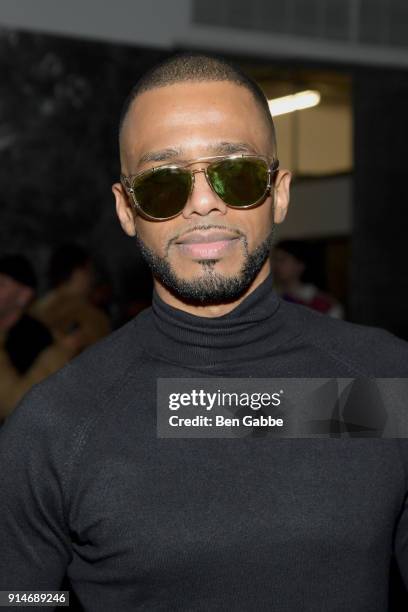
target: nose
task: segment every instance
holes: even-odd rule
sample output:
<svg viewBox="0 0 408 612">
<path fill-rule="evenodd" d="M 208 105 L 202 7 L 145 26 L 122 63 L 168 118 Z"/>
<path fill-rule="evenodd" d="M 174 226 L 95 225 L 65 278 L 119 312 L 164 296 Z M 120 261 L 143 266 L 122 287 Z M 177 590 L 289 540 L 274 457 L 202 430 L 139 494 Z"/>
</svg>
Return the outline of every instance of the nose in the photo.
<svg viewBox="0 0 408 612">
<path fill-rule="evenodd" d="M 205 169 L 201 168 L 202 169 L 193 170 L 193 185 L 191 194 L 183 210 L 182 214 L 185 218 L 189 218 L 194 215 L 206 216 L 213 212 L 222 215 L 226 214 L 228 207 L 217 195 L 212 189 L 206 177 Z"/>
</svg>

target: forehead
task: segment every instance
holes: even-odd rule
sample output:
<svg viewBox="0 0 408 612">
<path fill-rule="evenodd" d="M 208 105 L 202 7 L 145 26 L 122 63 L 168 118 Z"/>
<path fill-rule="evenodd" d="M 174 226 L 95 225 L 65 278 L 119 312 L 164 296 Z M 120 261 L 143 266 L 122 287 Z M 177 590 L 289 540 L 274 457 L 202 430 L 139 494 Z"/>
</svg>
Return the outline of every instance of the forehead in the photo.
<svg viewBox="0 0 408 612">
<path fill-rule="evenodd" d="M 212 140 L 246 142 L 260 152 L 268 146 L 268 131 L 265 118 L 259 105 L 250 91 L 245 87 L 225 81 L 219 82 L 198 82 L 179 83 L 153 89 L 142 93 L 133 101 L 123 126 L 121 144 L 121 154 L 135 158 L 153 149 L 160 149 L 172 147 L 195 150 L 201 146 L 208 146 Z"/>
</svg>

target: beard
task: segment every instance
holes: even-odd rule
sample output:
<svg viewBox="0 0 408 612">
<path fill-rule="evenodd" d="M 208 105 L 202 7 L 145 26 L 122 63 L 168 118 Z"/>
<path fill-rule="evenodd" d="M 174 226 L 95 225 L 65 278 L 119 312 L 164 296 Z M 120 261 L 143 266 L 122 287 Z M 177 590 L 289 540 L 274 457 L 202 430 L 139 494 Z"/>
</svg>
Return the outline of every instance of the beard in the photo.
<svg viewBox="0 0 408 612">
<path fill-rule="evenodd" d="M 269 257 L 274 238 L 274 226 L 266 238 L 266 239 L 250 253 L 248 249 L 248 244 L 244 235 L 241 239 L 244 249 L 244 261 L 240 271 L 234 275 L 230 276 L 216 272 L 215 267 L 218 259 L 196 260 L 201 265 L 203 272 L 202 276 L 191 280 L 186 280 L 179 277 L 166 256 L 161 257 L 146 245 L 136 233 L 135 238 L 142 256 L 150 268 L 154 277 L 176 297 L 186 303 L 194 305 L 216 305 L 234 301 L 240 297 L 247 291 Z"/>
</svg>

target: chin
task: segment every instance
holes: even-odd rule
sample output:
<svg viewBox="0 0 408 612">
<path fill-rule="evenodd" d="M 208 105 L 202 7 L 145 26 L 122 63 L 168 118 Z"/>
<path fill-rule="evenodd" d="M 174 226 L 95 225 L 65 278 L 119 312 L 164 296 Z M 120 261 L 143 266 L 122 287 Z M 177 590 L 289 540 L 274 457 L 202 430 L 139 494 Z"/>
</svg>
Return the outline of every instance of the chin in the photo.
<svg viewBox="0 0 408 612">
<path fill-rule="evenodd" d="M 210 274 L 218 274 L 229 277 L 239 274 L 242 268 L 242 261 L 236 257 L 234 262 L 220 259 L 212 259 L 194 260 L 186 264 L 173 266 L 173 269 L 178 277 L 190 281 L 196 279 L 203 278 Z"/>
</svg>

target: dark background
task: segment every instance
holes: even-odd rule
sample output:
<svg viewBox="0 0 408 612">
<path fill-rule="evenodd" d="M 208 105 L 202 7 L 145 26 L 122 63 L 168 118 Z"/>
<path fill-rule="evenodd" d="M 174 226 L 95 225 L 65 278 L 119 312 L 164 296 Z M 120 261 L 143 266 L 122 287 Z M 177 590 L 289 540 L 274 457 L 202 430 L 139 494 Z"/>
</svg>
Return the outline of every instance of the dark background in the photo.
<svg viewBox="0 0 408 612">
<path fill-rule="evenodd" d="M 63 242 L 78 242 L 88 247 L 95 257 L 99 273 L 111 282 L 116 296 L 130 299 L 134 293 L 148 293 L 151 287 L 150 276 L 141 261 L 134 243 L 122 231 L 116 217 L 111 185 L 118 180 L 119 172 L 117 136 L 118 119 L 123 100 L 139 76 L 154 63 L 165 56 L 164 52 L 43 35 L 4 31 L 0 37 L 0 103 L 1 113 L 0 136 L 0 248 L 2 252 L 19 252 L 30 256 L 41 279 L 51 250 Z"/>
</svg>

